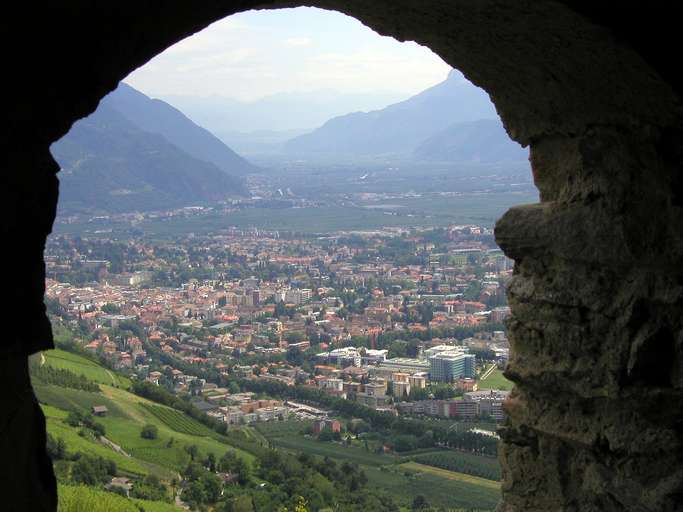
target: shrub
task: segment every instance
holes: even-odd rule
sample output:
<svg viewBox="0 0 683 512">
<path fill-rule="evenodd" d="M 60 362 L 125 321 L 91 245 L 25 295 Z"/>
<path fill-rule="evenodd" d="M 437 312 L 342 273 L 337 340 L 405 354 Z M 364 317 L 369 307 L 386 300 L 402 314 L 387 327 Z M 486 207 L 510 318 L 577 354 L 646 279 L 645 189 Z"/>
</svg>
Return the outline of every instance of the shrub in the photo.
<svg viewBox="0 0 683 512">
<path fill-rule="evenodd" d="M 152 424 L 147 424 L 142 427 L 140 434 L 142 438 L 147 439 L 156 439 L 158 436 L 158 429 L 156 425 Z"/>
</svg>

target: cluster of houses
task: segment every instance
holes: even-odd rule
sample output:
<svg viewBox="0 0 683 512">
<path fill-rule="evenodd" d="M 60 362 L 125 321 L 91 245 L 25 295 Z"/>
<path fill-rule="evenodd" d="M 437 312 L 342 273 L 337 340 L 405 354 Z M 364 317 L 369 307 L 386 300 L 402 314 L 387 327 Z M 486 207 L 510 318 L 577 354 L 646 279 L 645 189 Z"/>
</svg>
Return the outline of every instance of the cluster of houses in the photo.
<svg viewBox="0 0 683 512">
<path fill-rule="evenodd" d="M 314 239 L 286 240 L 273 233 L 228 232 L 209 237 L 180 238 L 161 246 L 149 241 L 131 240 L 124 243 L 123 271 L 113 272 L 109 260 L 90 256 L 102 253 L 99 240 L 61 238 L 48 244 L 46 296 L 92 333 L 83 347 L 109 361 L 114 368 L 126 370 L 152 383 L 170 385 L 175 392 L 191 392 L 202 396 L 199 406 L 213 416 L 231 424 L 265 421 L 287 415 L 287 405 L 246 400 L 171 366 L 161 367 L 154 354 L 166 354 L 177 360 L 248 378 L 314 386 L 336 396 L 355 400 L 370 407 L 395 411 L 396 405 L 431 383 L 446 383 L 467 392 L 474 392 L 475 352 L 486 350 L 502 363 L 508 358 L 508 343 L 502 331 L 494 331 L 509 314 L 502 283 L 511 275 L 510 260 L 483 238 L 491 234 L 476 226 L 451 226 L 446 245 L 426 241 L 426 232 L 384 232 L 359 234 L 362 244 L 348 243 L 343 235 Z M 478 327 L 479 333 L 464 340 L 427 338 L 413 357 L 390 357 L 389 350 L 375 348 L 376 339 L 386 332 L 403 333 L 406 338 L 419 336 L 428 329 Z M 382 255 L 381 249 L 398 235 L 422 257 L 422 264 L 399 264 Z M 174 285 L 156 284 L 153 277 L 158 270 L 170 273 L 187 269 L 214 270 L 215 279 L 190 279 Z M 83 269 L 96 272 L 97 279 L 78 286 L 57 278 Z M 306 353 L 307 367 L 281 359 L 293 352 Z M 232 276 L 228 271 L 234 262 L 253 275 Z M 358 336 L 371 341 L 364 349 L 348 346 Z M 261 358 L 259 363 L 243 364 L 245 358 Z M 145 332 L 131 332 L 131 323 Z M 377 256 L 370 259 L 357 256 L 369 253 Z M 424 305 L 429 304 L 429 316 L 424 316 Z M 479 414 L 495 415 L 479 407 Z"/>
</svg>

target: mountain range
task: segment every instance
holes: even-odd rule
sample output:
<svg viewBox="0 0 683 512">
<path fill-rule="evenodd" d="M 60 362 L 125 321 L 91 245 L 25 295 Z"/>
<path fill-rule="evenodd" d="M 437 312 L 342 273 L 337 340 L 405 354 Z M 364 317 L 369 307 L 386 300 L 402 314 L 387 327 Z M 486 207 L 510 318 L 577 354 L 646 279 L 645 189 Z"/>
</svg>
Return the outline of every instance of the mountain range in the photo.
<svg viewBox="0 0 683 512">
<path fill-rule="evenodd" d="M 51 147 L 52 154 L 63 169 L 60 174 L 60 209 L 70 211 L 88 210 L 119 211 L 164 209 L 218 200 L 247 194 L 242 176 L 257 169 L 238 155 L 209 132 L 191 121 L 175 108 L 159 100 L 154 100 L 122 83 L 116 90 L 104 98 L 93 114 L 75 123 L 69 133 Z"/>
<path fill-rule="evenodd" d="M 247 195 L 243 176 L 260 170 L 238 154 L 212 133 L 191 120 L 175 107 L 161 100 L 153 99 L 122 82 L 117 89 L 105 97 L 92 115 L 76 123 L 65 137 L 52 146 L 51 151 L 61 167 L 60 209 L 71 211 L 121 211 L 166 209 Z M 271 159 L 321 156 L 330 162 L 339 157 L 387 156 L 418 162 L 501 162 L 526 160 L 527 151 L 509 139 L 487 94 L 467 81 L 458 71 L 452 71 L 446 80 L 406 100 L 369 112 L 357 112 L 332 118 L 311 132 L 289 138 L 297 132 L 262 131 L 241 138 L 233 132 L 233 137 L 244 147 L 251 147 L 255 156 L 261 151 L 270 153 Z"/>
<path fill-rule="evenodd" d="M 456 123 L 422 141 L 413 151 L 413 157 L 420 161 L 459 162 L 476 162 L 487 163 L 524 160 L 528 158 L 528 151 L 510 139 L 499 119 L 481 119 L 475 121 Z"/>
<path fill-rule="evenodd" d="M 250 101 L 245 101 L 214 95 L 204 97 L 183 95 L 166 95 L 161 98 L 180 109 L 194 121 L 205 127 L 232 147 L 231 142 L 223 136 L 226 134 L 258 132 L 265 131 L 281 132 L 296 131 L 303 133 L 315 129 L 333 117 L 356 111 L 376 110 L 401 100 L 405 96 L 390 92 L 364 93 L 341 93 L 330 90 L 319 90 L 308 92 L 298 92 L 278 93 Z"/>
<path fill-rule="evenodd" d="M 466 80 L 459 71 L 453 70 L 444 81 L 404 101 L 393 104 L 383 109 L 369 112 L 357 112 L 333 118 L 314 131 L 294 138 L 285 143 L 285 151 L 291 154 L 304 155 L 326 154 L 387 155 L 430 161 L 436 160 L 455 161 L 467 160 L 490 161 L 512 158 L 523 159 L 527 153 L 520 146 L 509 139 L 487 94 Z"/>
</svg>

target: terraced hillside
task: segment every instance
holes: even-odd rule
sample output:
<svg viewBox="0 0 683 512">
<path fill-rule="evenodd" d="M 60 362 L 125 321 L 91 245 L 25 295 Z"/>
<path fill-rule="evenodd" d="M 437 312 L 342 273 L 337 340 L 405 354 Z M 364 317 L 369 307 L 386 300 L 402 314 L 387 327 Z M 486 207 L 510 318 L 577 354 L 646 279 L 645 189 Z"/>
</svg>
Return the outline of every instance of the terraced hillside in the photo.
<svg viewBox="0 0 683 512">
<path fill-rule="evenodd" d="M 126 389 L 130 387 L 131 383 L 129 379 L 107 369 L 96 362 L 83 356 L 75 354 L 59 349 L 54 349 L 42 353 L 41 363 L 53 367 L 69 370 L 78 375 L 83 375 L 90 380 L 94 382 L 120 387 Z"/>
<path fill-rule="evenodd" d="M 182 482 L 181 473 L 193 459 L 205 460 L 210 453 L 218 460 L 227 452 L 232 452 L 252 466 L 254 459 L 253 455 L 230 444 L 228 439 L 180 411 L 149 401 L 122 388 L 130 386 L 130 380 L 85 357 L 60 350 L 52 350 L 35 359 L 37 364 L 56 368 L 70 375 L 84 376 L 88 383 L 98 383 L 82 390 L 67 386 L 74 381 L 60 374 L 66 385 L 44 381 L 39 378 L 42 367 L 38 369 L 33 383 L 36 394 L 46 418 L 49 436 L 69 455 L 54 461 L 56 473 L 60 481 L 60 511 L 65 512 L 109 510 L 140 510 L 165 512 L 178 509 L 175 505 L 166 502 L 122 498 L 102 490 L 102 484 L 94 486 L 72 485 L 70 479 L 73 474 L 75 461 L 82 457 L 107 460 L 115 464 L 116 475 L 133 479 L 142 479 L 151 475 L 172 488 L 172 482 Z M 77 417 L 90 417 L 105 433 L 101 437 L 85 425 L 73 419 Z M 155 425 L 157 434 L 155 439 L 144 439 L 140 434 L 145 425 Z M 94 406 L 105 406 L 107 410 L 104 416 L 90 416 Z"/>
</svg>

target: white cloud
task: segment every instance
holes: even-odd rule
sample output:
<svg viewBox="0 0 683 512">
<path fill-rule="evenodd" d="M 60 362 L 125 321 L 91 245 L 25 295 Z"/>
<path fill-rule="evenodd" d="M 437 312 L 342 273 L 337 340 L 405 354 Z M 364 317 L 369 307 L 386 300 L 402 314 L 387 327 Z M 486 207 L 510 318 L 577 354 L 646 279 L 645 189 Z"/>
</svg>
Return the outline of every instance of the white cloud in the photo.
<svg viewBox="0 0 683 512">
<path fill-rule="evenodd" d="M 271 11 L 245 12 L 222 20 L 171 47 L 131 74 L 125 81 L 152 96 L 177 95 L 218 95 L 250 101 L 268 95 L 282 92 L 293 93 L 324 89 L 347 93 L 391 92 L 409 96 L 445 79 L 450 67 L 428 49 L 411 42 L 401 43 L 392 38 L 380 36 L 354 19 L 335 12 L 312 9 L 285 9 Z"/>
<path fill-rule="evenodd" d="M 312 40 L 310 38 L 302 36 L 294 37 L 285 39 L 285 44 L 288 46 L 309 46 L 312 44 Z"/>
</svg>

